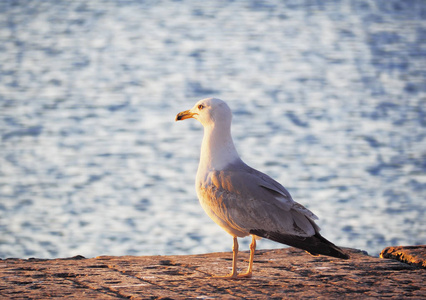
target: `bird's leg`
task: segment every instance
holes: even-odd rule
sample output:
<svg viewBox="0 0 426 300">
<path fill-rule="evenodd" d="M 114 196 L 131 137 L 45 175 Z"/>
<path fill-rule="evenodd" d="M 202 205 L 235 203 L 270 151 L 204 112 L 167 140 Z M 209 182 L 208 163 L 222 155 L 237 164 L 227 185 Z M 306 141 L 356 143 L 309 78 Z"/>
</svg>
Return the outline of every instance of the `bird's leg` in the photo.
<svg viewBox="0 0 426 300">
<path fill-rule="evenodd" d="M 232 271 L 231 273 L 225 276 L 212 276 L 216 278 L 230 279 L 237 278 L 237 265 L 238 249 L 239 247 L 237 237 L 233 237 L 233 256 Z"/>
<path fill-rule="evenodd" d="M 237 274 L 237 260 L 239 247 L 237 237 L 234 237 L 233 240 L 233 256 L 232 271 L 230 275 L 233 278 L 235 278 Z"/>
<path fill-rule="evenodd" d="M 256 242 L 255 235 L 252 235 L 252 241 L 250 245 L 250 252 L 249 265 L 246 273 L 242 274 L 239 274 L 238 277 L 241 277 L 248 278 L 252 277 L 252 273 L 254 256 L 256 247 Z"/>
</svg>

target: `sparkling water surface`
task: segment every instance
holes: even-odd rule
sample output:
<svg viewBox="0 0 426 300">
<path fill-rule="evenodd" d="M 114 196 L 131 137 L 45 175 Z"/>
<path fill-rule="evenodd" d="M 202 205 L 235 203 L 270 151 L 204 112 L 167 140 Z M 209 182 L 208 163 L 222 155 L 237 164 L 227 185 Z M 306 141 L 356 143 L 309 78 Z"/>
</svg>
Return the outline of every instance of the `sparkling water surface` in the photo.
<svg viewBox="0 0 426 300">
<path fill-rule="evenodd" d="M 187 254 L 231 250 L 232 238 L 205 215 L 197 200 L 194 184 L 202 136 L 202 126 L 194 120 L 174 123 L 177 112 L 188 109 L 200 98 L 217 97 L 226 100 L 234 113 L 232 132 L 237 149 L 246 163 L 268 174 L 284 185 L 295 199 L 318 215 L 322 234 L 338 245 L 366 250 L 376 256 L 385 246 L 426 244 L 426 1 L 197 1 L 0 1 L 0 257 L 30 257 L 49 258 L 69 256 Z M 258 248 L 278 248 L 284 245 L 261 239 Z M 241 249 L 248 249 L 249 239 L 243 239 Z"/>
</svg>

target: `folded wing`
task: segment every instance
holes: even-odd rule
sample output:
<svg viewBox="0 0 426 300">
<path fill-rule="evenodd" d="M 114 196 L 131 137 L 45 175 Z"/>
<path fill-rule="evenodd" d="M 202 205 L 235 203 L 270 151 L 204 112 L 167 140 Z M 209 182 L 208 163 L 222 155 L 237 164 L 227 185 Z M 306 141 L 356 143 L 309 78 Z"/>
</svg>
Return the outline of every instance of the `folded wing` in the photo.
<svg viewBox="0 0 426 300">
<path fill-rule="evenodd" d="M 210 206 L 214 213 L 222 222 L 240 232 L 244 232 L 303 249 L 314 255 L 321 254 L 343 258 L 349 257 L 339 248 L 324 238 L 319 233 L 319 228 L 313 220 L 318 218 L 305 207 L 293 200 L 287 190 L 277 182 L 265 174 L 250 168 L 246 170 L 227 170 L 210 172 L 207 179 L 208 183 L 204 187 L 209 194 L 211 201 L 215 201 L 216 205 Z"/>
</svg>

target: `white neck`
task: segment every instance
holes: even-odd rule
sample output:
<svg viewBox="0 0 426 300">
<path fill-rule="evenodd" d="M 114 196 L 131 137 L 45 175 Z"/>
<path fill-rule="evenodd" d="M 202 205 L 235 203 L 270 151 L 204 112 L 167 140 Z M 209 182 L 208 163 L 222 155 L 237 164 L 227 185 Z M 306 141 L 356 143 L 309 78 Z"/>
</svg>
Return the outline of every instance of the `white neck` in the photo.
<svg viewBox="0 0 426 300">
<path fill-rule="evenodd" d="M 230 126 L 221 126 L 217 124 L 214 126 L 204 126 L 204 134 L 201 149 L 200 161 L 198 169 L 198 174 L 205 174 L 210 171 L 215 170 L 222 170 L 230 164 L 240 159 L 233 142 L 231 135 Z"/>
</svg>

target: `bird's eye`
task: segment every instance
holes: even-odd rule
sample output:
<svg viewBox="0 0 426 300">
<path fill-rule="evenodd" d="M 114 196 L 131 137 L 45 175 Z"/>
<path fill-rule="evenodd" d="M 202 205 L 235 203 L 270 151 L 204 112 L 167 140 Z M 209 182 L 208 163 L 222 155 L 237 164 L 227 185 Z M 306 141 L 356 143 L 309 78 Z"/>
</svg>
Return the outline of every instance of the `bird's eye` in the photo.
<svg viewBox="0 0 426 300">
<path fill-rule="evenodd" d="M 204 108 L 204 105 L 200 104 L 199 106 L 198 104 L 198 109 L 201 110 Z"/>
</svg>

